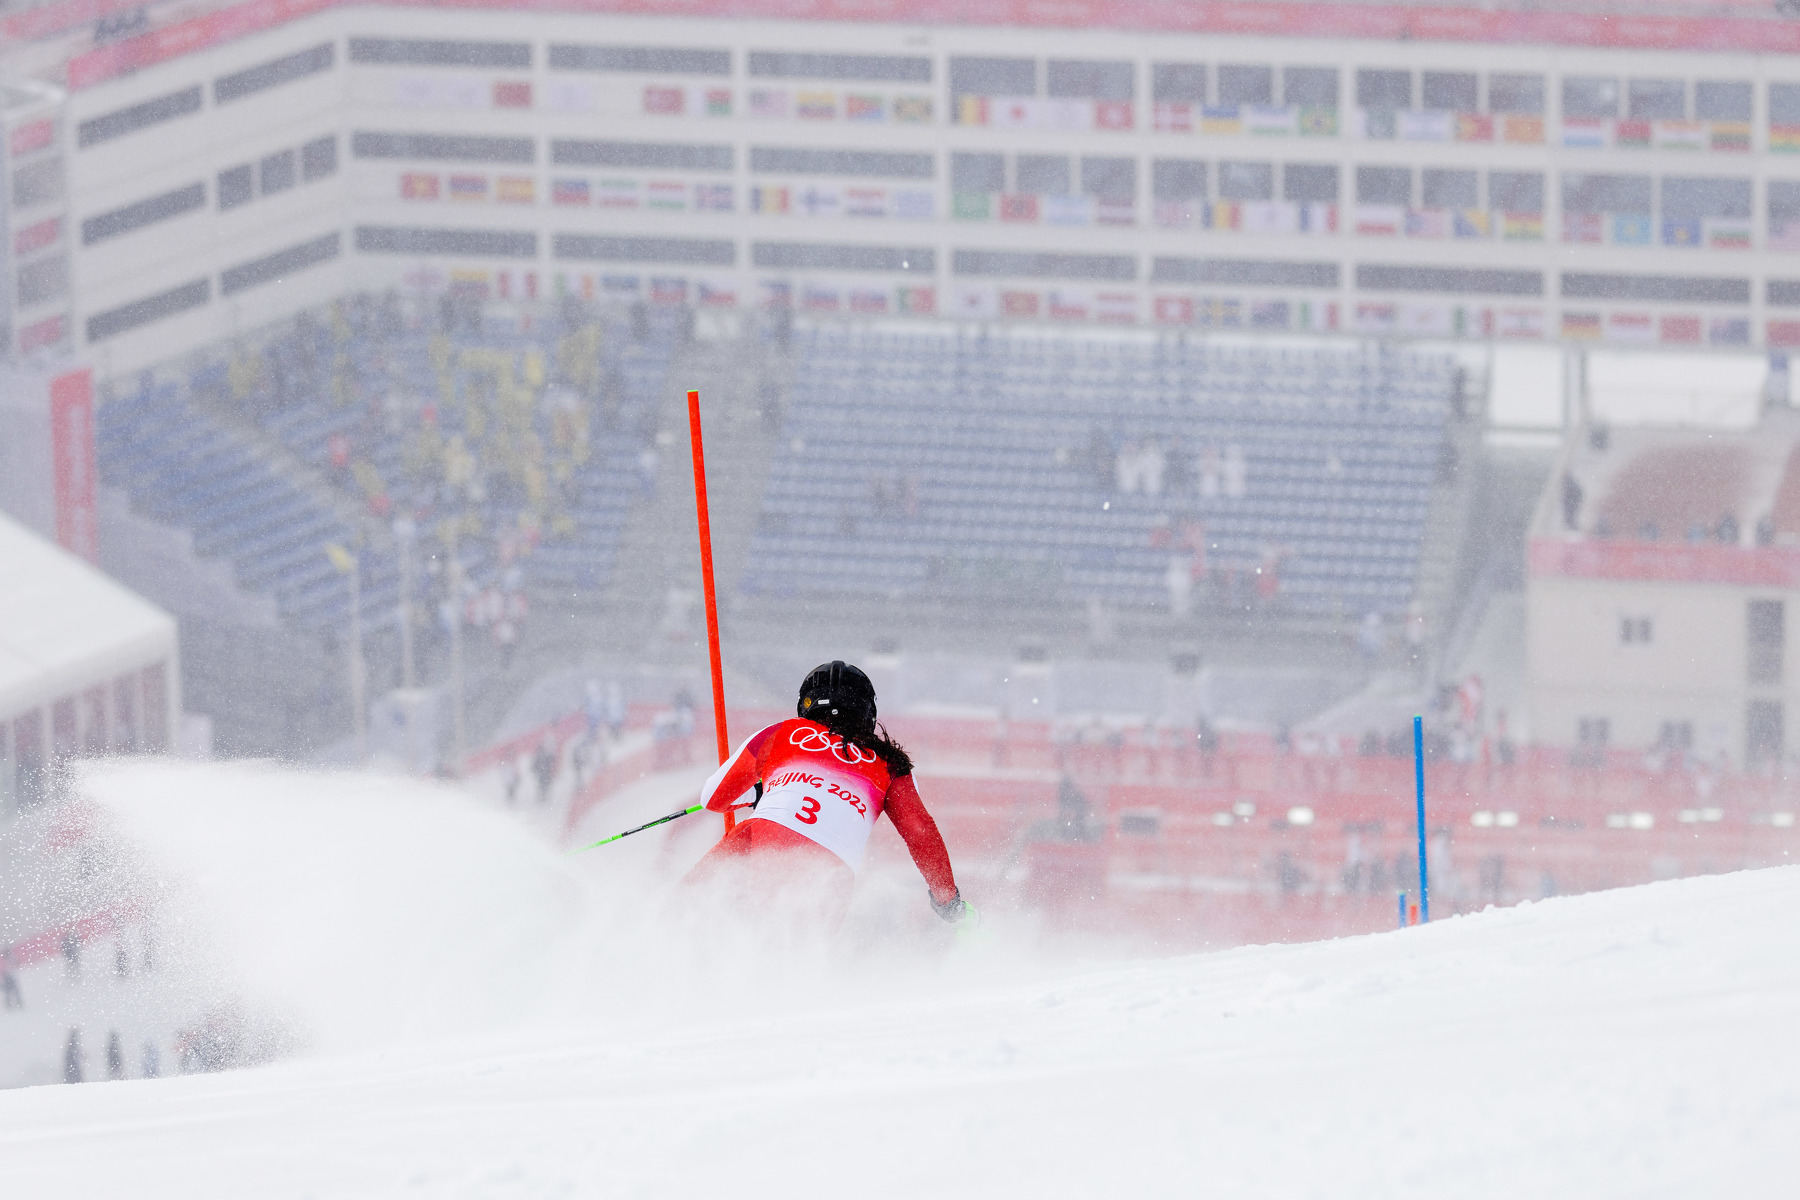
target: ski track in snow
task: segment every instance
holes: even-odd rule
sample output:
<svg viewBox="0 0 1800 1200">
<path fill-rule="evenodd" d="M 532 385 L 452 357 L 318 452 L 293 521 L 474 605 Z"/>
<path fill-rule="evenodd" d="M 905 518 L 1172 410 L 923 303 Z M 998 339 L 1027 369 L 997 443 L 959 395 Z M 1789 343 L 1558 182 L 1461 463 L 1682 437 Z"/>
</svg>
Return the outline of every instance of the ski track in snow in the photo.
<svg viewBox="0 0 1800 1200">
<path fill-rule="evenodd" d="M 942 954 L 928 945 L 836 963 L 695 954 L 654 917 L 644 865 L 666 851 L 648 841 L 616 859 L 559 857 L 512 822 L 436 788 L 248 768 L 140 767 L 98 776 L 93 791 L 143 840 L 192 873 L 196 901 L 234 910 L 220 921 L 245 989 L 307 1015 L 314 1056 L 226 1074 L 0 1092 L 0 1189 L 7 1197 L 620 1197 L 761 1196 L 1753 1197 L 1794 1195 L 1800 1094 L 1800 867 L 1694 879 L 1520 906 L 1374 936 L 1129 963 L 1068 962 L 1018 946 L 1004 921 Z M 324 989 L 288 961 L 335 945 L 351 971 Z M 322 910 L 290 909 L 286 890 L 316 876 L 337 898 Z M 290 863 L 253 869 L 228 860 L 274 837 Z M 240 941 L 273 920 L 286 943 L 279 956 Z M 384 902 L 401 910 L 357 933 L 345 915 Z M 410 949 L 393 964 L 374 951 L 404 930 Z M 651 816 L 670 798 L 647 791 L 635 801 Z"/>
</svg>

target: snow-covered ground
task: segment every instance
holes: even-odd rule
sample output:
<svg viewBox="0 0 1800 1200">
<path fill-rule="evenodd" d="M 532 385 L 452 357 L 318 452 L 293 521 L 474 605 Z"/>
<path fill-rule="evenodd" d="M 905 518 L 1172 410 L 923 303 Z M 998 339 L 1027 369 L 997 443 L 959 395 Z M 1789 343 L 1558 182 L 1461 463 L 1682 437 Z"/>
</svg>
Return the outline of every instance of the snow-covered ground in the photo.
<svg viewBox="0 0 1800 1200">
<path fill-rule="evenodd" d="M 1059 957 L 1006 919 L 960 941 L 926 919 L 916 880 L 870 879 L 841 942 L 771 957 L 745 936 L 708 940 L 666 910 L 666 878 L 706 839 L 695 817 L 679 843 L 644 837 L 573 859 L 550 849 L 522 823 L 441 787 L 243 767 L 138 767 L 101 772 L 89 789 L 166 895 L 163 925 L 185 931 L 187 971 L 257 1012 L 281 1017 L 305 1051 L 267 1066 L 219 1074 L 0 1091 L 0 1192 L 9 1197 L 726 1196 L 1774 1197 L 1794 1195 L 1800 1168 L 1800 867 L 1697 879 L 1552 901 L 1368 937 L 1154 961 Z M 650 788 L 607 805 L 619 826 L 668 808 Z"/>
</svg>

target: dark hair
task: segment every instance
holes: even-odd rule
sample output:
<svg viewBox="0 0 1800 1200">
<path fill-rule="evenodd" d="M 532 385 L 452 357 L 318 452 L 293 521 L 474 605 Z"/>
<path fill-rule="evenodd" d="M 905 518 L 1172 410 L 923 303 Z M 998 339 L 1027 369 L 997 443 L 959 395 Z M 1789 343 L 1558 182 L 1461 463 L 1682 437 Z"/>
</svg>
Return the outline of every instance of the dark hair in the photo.
<svg viewBox="0 0 1800 1200">
<path fill-rule="evenodd" d="M 890 775 L 895 778 L 912 774 L 913 762 L 903 747 L 889 735 L 882 724 L 872 719 L 860 728 L 851 727 L 842 716 L 834 718 L 822 714 L 821 717 L 808 718 L 822 725 L 842 740 L 872 751 L 878 755 L 888 768 Z"/>
</svg>

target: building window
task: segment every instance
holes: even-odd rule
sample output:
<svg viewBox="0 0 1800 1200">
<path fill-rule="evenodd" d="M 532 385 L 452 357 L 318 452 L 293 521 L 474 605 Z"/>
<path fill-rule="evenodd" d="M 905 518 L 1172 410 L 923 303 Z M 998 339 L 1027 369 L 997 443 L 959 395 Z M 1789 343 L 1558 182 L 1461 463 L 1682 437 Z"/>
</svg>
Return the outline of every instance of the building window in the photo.
<svg viewBox="0 0 1800 1200">
<path fill-rule="evenodd" d="M 1060 98 L 1082 98 L 1116 101 L 1131 101 L 1135 93 L 1135 68 L 1131 62 L 1117 62 L 1051 59 L 1046 64 L 1046 91 L 1049 96 Z"/>
<path fill-rule="evenodd" d="M 969 95 L 982 96 L 1033 96 L 1037 94 L 1037 61 L 1029 58 L 952 57 L 949 64 L 950 89 L 953 96 Z"/>
<path fill-rule="evenodd" d="M 1152 163 L 1152 186 L 1155 199 L 1172 201 L 1202 199 L 1207 193 L 1208 166 L 1204 161 L 1187 159 L 1155 159 Z"/>
<path fill-rule="evenodd" d="M 1651 618 L 1646 616 L 1622 616 L 1620 620 L 1620 630 L 1619 637 L 1621 645 L 1650 645 L 1653 639 L 1653 623 Z"/>
<path fill-rule="evenodd" d="M 1566 118 L 1615 118 L 1619 113 L 1619 86 L 1617 80 L 1609 78 L 1572 76 L 1562 80 L 1562 115 Z"/>
<path fill-rule="evenodd" d="M 1412 203 L 1412 173 L 1409 167 L 1359 166 L 1356 170 L 1356 202 L 1360 204 L 1407 206 Z"/>
<path fill-rule="evenodd" d="M 295 154 L 291 149 L 262 158 L 259 165 L 259 190 L 263 196 L 292 188 L 296 181 L 296 167 Z"/>
<path fill-rule="evenodd" d="M 1136 196 L 1136 160 L 1129 157 L 1083 156 L 1080 161 L 1080 175 L 1083 194 L 1107 201 L 1134 203 Z"/>
<path fill-rule="evenodd" d="M 1422 107 L 1427 110 L 1439 110 L 1472 112 L 1478 109 L 1478 82 L 1475 73 L 1425 71 L 1421 78 Z"/>
<path fill-rule="evenodd" d="M 1425 209 L 1473 209 L 1479 207 L 1479 186 L 1478 173 L 1473 170 L 1427 169 L 1422 170 L 1422 204 Z"/>
<path fill-rule="evenodd" d="M 1069 158 L 1062 156 L 1021 154 L 1015 159 L 1015 190 L 1021 194 L 1044 195 L 1067 195 L 1072 193 L 1072 178 Z"/>
<path fill-rule="evenodd" d="M 1272 103 L 1273 85 L 1273 71 L 1269 66 L 1222 64 L 1218 69 L 1219 103 L 1223 105 L 1238 104 L 1267 105 Z"/>
<path fill-rule="evenodd" d="M 218 205 L 221 210 L 229 209 L 250 201 L 254 197 L 253 169 L 247 164 L 221 171 L 218 176 Z"/>
<path fill-rule="evenodd" d="M 1267 201 L 1273 199 L 1273 165 L 1268 163 L 1236 162 L 1220 162 L 1218 183 L 1220 198 L 1230 201 Z"/>
<path fill-rule="evenodd" d="M 1358 107 L 1369 109 L 1396 110 L 1412 108 L 1412 77 L 1410 71 L 1364 69 L 1356 73 L 1356 97 Z"/>
<path fill-rule="evenodd" d="M 1628 111 L 1630 118 L 1638 120 L 1682 120 L 1687 117 L 1685 81 L 1666 79 L 1633 79 L 1628 82 Z"/>
<path fill-rule="evenodd" d="M 1283 167 L 1283 198 L 1289 202 L 1310 203 L 1337 203 L 1340 188 L 1337 165 L 1289 163 Z"/>
<path fill-rule="evenodd" d="M 1783 705 L 1776 700 L 1750 700 L 1746 709 L 1746 738 L 1745 757 L 1747 766 L 1755 767 L 1779 763 L 1784 753 Z"/>
<path fill-rule="evenodd" d="M 1610 720 L 1604 717 L 1581 717 L 1577 723 L 1577 742 L 1582 748 L 1603 750 L 1608 743 L 1610 735 Z"/>
<path fill-rule="evenodd" d="M 1751 121 L 1753 113 L 1753 85 L 1747 81 L 1714 81 L 1702 80 L 1695 83 L 1695 117 L 1700 120 Z"/>
<path fill-rule="evenodd" d="M 1204 104 L 1207 97 L 1207 67 L 1198 63 L 1153 63 L 1152 68 L 1152 100 L 1158 102 L 1173 102 L 1195 104 Z"/>
<path fill-rule="evenodd" d="M 1543 213 L 1545 200 L 1545 176 L 1540 172 L 1490 171 L 1488 177 L 1489 205 L 1493 210 L 1512 213 Z"/>
<path fill-rule="evenodd" d="M 1662 750 L 1673 752 L 1687 752 L 1693 748 L 1693 722 L 1689 720 L 1669 720 L 1661 723 L 1656 747 Z"/>
<path fill-rule="evenodd" d="M 337 169 L 337 144 L 335 136 L 327 136 L 304 144 L 300 149 L 302 181 L 309 182 L 334 174 Z"/>
<path fill-rule="evenodd" d="M 1783 600 L 1753 600 L 1748 602 L 1746 612 L 1747 644 L 1747 681 L 1753 685 L 1781 684 L 1783 677 L 1785 608 Z"/>
<path fill-rule="evenodd" d="M 1339 75 L 1336 67 L 1288 67 L 1283 69 L 1283 100 L 1286 105 L 1337 108 L 1339 100 Z"/>
<path fill-rule="evenodd" d="M 1005 191 L 1004 155 L 987 153 L 952 153 L 950 165 L 952 191 L 958 193 L 996 193 Z"/>
<path fill-rule="evenodd" d="M 1541 74 L 1492 74 L 1488 80 L 1488 107 L 1492 114 L 1543 115 L 1545 107 L 1545 81 Z"/>
<path fill-rule="evenodd" d="M 1800 125 L 1800 84 L 1770 83 L 1769 88 L 1769 124 L 1777 126 Z"/>
<path fill-rule="evenodd" d="M 1612 213 L 1649 215 L 1652 210 L 1652 177 L 1648 175 L 1614 175 L 1575 173 L 1565 173 L 1562 177 L 1562 206 L 1566 213 Z"/>
</svg>

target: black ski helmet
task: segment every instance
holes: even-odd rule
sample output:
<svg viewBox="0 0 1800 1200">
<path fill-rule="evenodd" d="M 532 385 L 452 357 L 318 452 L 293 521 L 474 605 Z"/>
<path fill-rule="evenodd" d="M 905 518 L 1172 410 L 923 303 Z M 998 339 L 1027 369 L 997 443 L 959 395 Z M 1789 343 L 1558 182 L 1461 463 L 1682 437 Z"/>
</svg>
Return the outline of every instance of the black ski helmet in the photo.
<svg viewBox="0 0 1800 1200">
<path fill-rule="evenodd" d="M 800 684 L 797 716 L 827 725 L 859 730 L 871 728 L 876 720 L 876 696 L 872 683 L 862 670 L 839 659 L 815 667 Z"/>
</svg>

